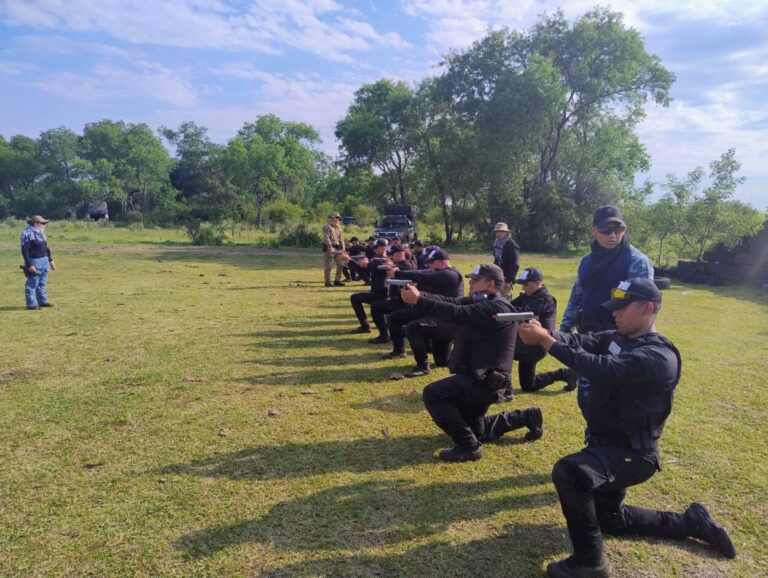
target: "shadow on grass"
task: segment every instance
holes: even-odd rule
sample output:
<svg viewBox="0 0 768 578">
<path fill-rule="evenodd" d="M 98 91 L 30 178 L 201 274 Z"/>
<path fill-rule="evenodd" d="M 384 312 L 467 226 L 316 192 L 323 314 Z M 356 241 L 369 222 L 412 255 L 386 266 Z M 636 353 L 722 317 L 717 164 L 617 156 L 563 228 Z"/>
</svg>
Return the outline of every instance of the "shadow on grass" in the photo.
<svg viewBox="0 0 768 578">
<path fill-rule="evenodd" d="M 247 382 L 254 385 L 313 385 L 346 383 L 350 384 L 357 383 L 371 383 L 385 381 L 392 372 L 390 369 L 374 368 L 369 367 L 341 368 L 337 366 L 331 366 L 327 369 L 318 369 L 314 366 L 296 370 L 274 371 L 251 376 L 237 377 L 232 381 L 241 382 Z"/>
<path fill-rule="evenodd" d="M 300 368 L 333 367 L 340 368 L 352 364 L 356 365 L 366 363 L 377 362 L 382 361 L 383 352 L 376 350 L 370 345 L 371 351 L 361 351 L 362 347 L 356 349 L 352 349 L 349 354 L 341 355 L 316 357 L 311 355 L 305 356 L 290 356 L 280 355 L 279 359 L 275 359 L 272 364 L 279 368 Z M 242 363 L 263 363 L 263 361 L 257 359 L 244 361 Z M 369 368 L 373 373 L 379 370 L 376 368 Z M 358 371 L 365 371 L 363 368 Z"/>
<path fill-rule="evenodd" d="M 233 479 L 250 479 L 254 480 L 302 477 L 342 471 L 361 473 L 392 470 L 435 461 L 433 454 L 447 440 L 443 435 L 384 438 L 380 437 L 351 440 L 329 441 L 303 444 L 297 443 L 260 446 L 232 453 L 218 454 L 211 457 L 190 463 L 169 465 L 161 470 L 165 473 L 188 474 L 204 477 L 223 477 Z"/>
<path fill-rule="evenodd" d="M 414 576 L 434 578 L 487 576 L 491 577 L 508 576 L 517 578 L 543 576 L 543 561 L 559 553 L 567 554 L 568 545 L 560 527 L 542 524 L 523 524 L 505 527 L 505 535 L 458 544 L 442 541 L 410 549 L 403 554 L 391 555 L 376 555 L 364 554 L 317 558 L 261 573 L 264 578 L 284 578 L 300 576 L 331 576 L 339 578 L 357 578 L 366 577 L 409 578 Z"/>
<path fill-rule="evenodd" d="M 379 480 L 328 488 L 306 496 L 280 502 L 260 518 L 203 530 L 181 537 L 174 545 L 192 559 L 210 556 L 223 549 L 245 543 L 260 542 L 295 551 L 367 548 L 415 540 L 446 531 L 452 524 L 489 518 L 507 510 L 533 509 L 552 506 L 557 500 L 556 494 L 548 486 L 549 477 L 537 474 L 526 474 L 479 482 L 446 482 L 427 485 L 417 485 L 405 480 Z M 540 550 L 540 537 L 529 536 L 531 549 Z M 558 550 L 565 545 L 560 538 Z M 521 488 L 535 487 L 533 492 Z"/>
</svg>

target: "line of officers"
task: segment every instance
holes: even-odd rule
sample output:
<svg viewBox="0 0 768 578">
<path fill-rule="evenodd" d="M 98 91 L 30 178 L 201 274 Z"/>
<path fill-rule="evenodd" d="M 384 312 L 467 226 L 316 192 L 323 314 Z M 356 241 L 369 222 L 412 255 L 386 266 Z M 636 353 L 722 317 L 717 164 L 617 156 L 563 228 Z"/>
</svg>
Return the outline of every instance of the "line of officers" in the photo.
<svg viewBox="0 0 768 578">
<path fill-rule="evenodd" d="M 411 247 L 371 237 L 363 245 L 353 236 L 344 251 L 334 249 L 330 260 L 349 269 L 349 280 L 361 279 L 371 290 L 352 294 L 350 300 L 359 324 L 353 333 L 368 334 L 372 332 L 363 304 L 368 304 L 377 333 L 368 343 L 393 345 L 385 360 L 406 358 L 405 337 L 409 341 L 415 364 L 405 377 L 418 377 L 430 374 L 429 352 L 436 367 L 448 367 L 451 375 L 425 386 L 422 400 L 436 425 L 452 438 L 454 447 L 438 452 L 441 461 L 462 462 L 482 459 L 482 445 L 514 430 L 525 428 L 524 440 L 532 442 L 543 437 L 543 414 L 539 406 L 487 415 L 492 403 L 512 400 L 512 364 L 517 359 L 519 384 L 523 391 L 534 391 L 563 380 L 567 391 L 577 389 L 577 401 L 586 423 L 584 449 L 559 459 L 551 472 L 575 553 L 546 567 L 549 577 L 609 577 L 611 568 L 603 550 L 603 534 L 652 536 L 681 540 L 692 537 L 713 545 L 722 555 L 732 559 L 737 553 L 727 532 L 700 503 L 693 503 L 682 513 L 651 510 L 625 504 L 626 488 L 642 483 L 661 470 L 658 443 L 672 407 L 674 391 L 681 374 L 682 361 L 678 349 L 655 329 L 655 319 L 661 307 L 661 295 L 653 281 L 650 260 L 630 244 L 621 210 L 607 205 L 594 211 L 591 252 L 582 259 L 559 332 L 555 330 L 557 302 L 544 285 L 543 271 L 532 266 L 519 271 L 519 250 L 504 222 L 495 225 L 494 264 L 481 264 L 464 277 L 452 264 L 445 249 L 416 242 Z M 536 364 L 549 353 L 566 367 L 537 376 Z M 535 319 L 521 323 L 500 322 L 504 313 L 533 312 Z M 512 301 L 507 295 L 514 282 L 523 289 Z M 465 297 L 464 278 L 468 278 L 469 294 Z"/>
</svg>

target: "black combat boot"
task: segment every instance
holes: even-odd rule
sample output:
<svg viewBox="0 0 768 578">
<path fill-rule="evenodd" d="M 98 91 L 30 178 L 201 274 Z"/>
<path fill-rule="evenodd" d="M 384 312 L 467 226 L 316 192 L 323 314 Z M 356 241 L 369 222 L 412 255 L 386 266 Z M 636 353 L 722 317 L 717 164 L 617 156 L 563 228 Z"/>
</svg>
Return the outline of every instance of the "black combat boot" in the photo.
<svg viewBox="0 0 768 578">
<path fill-rule="evenodd" d="M 362 324 L 364 325 L 361 325 L 357 328 L 351 331 L 350 333 L 355 334 L 367 334 L 371 333 L 370 325 L 366 324 Z"/>
<path fill-rule="evenodd" d="M 403 375 L 407 378 L 411 378 L 425 376 L 429 374 L 430 370 L 429 365 L 417 365 L 412 369 Z"/>
<path fill-rule="evenodd" d="M 535 376 L 533 391 L 542 389 L 558 381 L 566 381 L 567 385 L 563 388 L 567 391 L 570 391 L 576 387 L 576 376 L 574 371 L 569 368 L 561 368 L 556 370 L 539 374 Z"/>
<path fill-rule="evenodd" d="M 390 360 L 406 358 L 407 356 L 406 352 L 404 351 L 394 351 L 393 349 L 393 351 L 383 356 L 384 361 L 385 360 Z"/>
<path fill-rule="evenodd" d="M 610 565 L 608 561 L 603 555 L 596 565 L 588 565 L 578 561 L 573 555 L 565 559 L 552 563 L 547 566 L 547 575 L 551 578 L 609 578 L 610 574 Z"/>
<path fill-rule="evenodd" d="M 455 462 L 476 461 L 482 458 L 483 454 L 482 449 L 478 447 L 474 449 L 459 447 L 461 446 L 455 446 L 454 448 L 447 450 L 443 450 L 438 454 L 438 458 L 444 461 Z"/>
<path fill-rule="evenodd" d="M 698 539 L 715 546 L 721 554 L 730 559 L 735 558 L 736 554 L 735 548 L 726 530 L 714 521 L 704 506 L 699 503 L 692 503 L 686 510 L 684 514 L 685 520 L 687 524 L 689 536 Z"/>
<path fill-rule="evenodd" d="M 380 334 L 380 335 L 374 338 L 368 340 L 368 343 L 373 344 L 382 344 L 389 343 L 390 340 L 387 334 Z"/>
<path fill-rule="evenodd" d="M 537 407 L 534 407 L 526 410 L 525 421 L 525 425 L 529 430 L 525 435 L 525 440 L 531 442 L 540 439 L 543 435 L 543 417 L 541 409 Z"/>
</svg>

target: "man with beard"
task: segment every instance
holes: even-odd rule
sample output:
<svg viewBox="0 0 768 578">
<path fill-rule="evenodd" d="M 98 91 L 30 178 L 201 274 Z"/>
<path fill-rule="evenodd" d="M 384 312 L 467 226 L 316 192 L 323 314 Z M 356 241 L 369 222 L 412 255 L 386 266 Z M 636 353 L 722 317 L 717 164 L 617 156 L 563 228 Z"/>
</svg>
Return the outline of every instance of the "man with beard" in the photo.
<svg viewBox="0 0 768 578">
<path fill-rule="evenodd" d="M 653 279 L 653 267 L 648 257 L 631 245 L 622 213 L 617 207 L 609 205 L 599 207 L 594 213 L 591 233 L 594 239 L 591 245 L 591 252 L 580 260 L 577 276 L 560 326 L 560 332 L 570 332 L 577 328 L 579 332 L 593 332 L 607 330 L 616 328 L 614 320 L 609 311 L 600 305 L 609 299 L 611 291 L 620 281 L 630 278 L 640 278 Z M 577 377 L 573 370 L 568 368 L 563 368 L 539 375 L 536 379 L 541 388 L 557 381 L 567 381 L 565 388 L 569 392 L 577 387 Z"/>
</svg>

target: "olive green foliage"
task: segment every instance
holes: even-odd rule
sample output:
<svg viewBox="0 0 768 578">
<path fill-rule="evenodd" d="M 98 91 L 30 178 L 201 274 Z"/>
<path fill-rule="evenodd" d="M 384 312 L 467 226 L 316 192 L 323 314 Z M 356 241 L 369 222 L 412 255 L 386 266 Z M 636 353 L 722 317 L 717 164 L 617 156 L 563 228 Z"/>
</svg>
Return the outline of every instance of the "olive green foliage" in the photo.
<svg viewBox="0 0 768 578">
<path fill-rule="evenodd" d="M 760 229 L 765 218 L 759 211 L 743 203 L 731 199 L 737 185 L 745 181 L 738 174 L 741 164 L 735 159 L 735 149 L 729 149 L 717 160 L 710 162 L 708 176 L 700 166 L 689 172 L 684 180 L 670 174 L 664 187 L 665 194 L 654 203 L 636 205 L 631 214 L 637 225 L 639 243 L 661 264 L 678 257 L 701 260 L 707 251 L 718 244 L 731 248 L 745 237 L 752 235 Z"/>
<path fill-rule="evenodd" d="M 571 553 L 566 528 L 550 476 L 554 462 L 583 446 L 583 421 L 574 396 L 555 385 L 534 394 L 517 394 L 515 400 L 490 411 L 540 406 L 544 415 L 544 438 L 525 444 L 522 429 L 484 447 L 484 459 L 470 464 L 444 464 L 434 454 L 451 443 L 425 411 L 420 392 L 430 382 L 449 375 L 443 367 L 420 379 L 393 381 L 389 373 L 409 370 L 411 360 L 383 361 L 387 347 L 366 344 L 367 337 L 347 333 L 357 325 L 348 298 L 363 285 L 324 289 L 321 251 L 272 251 L 242 247 L 146 246 L 146 241 L 179 241 L 178 232 L 146 225 L 134 231 L 110 225 L 54 222 L 48 234 L 59 266 L 48 282 L 54 309 L 25 311 L 17 241 L 19 229 L 0 231 L 0 311 L 4 336 L 0 343 L 0 490 L 0 576 L 84 576 L 456 577 L 543 576 L 546 564 Z M 751 578 L 768 575 L 765 441 L 768 437 L 765 340 L 766 295 L 756 290 L 677 285 L 666 292 L 657 327 L 682 350 L 683 374 L 662 440 L 660 473 L 628 490 L 628 504 L 681 512 L 691 501 L 702 501 L 731 534 L 739 556 L 726 561 L 710 547 L 693 540 L 680 542 L 631 536 L 605 539 L 614 576 Z M 565 303 L 579 261 L 528 253 L 522 264 L 540 266 L 559 304 Z M 455 264 L 465 272 L 489 257 L 456 254 Z M 540 370 L 556 369 L 556 360 L 544 358 Z M 724 320 L 739 329 L 724 336 Z"/>
</svg>

